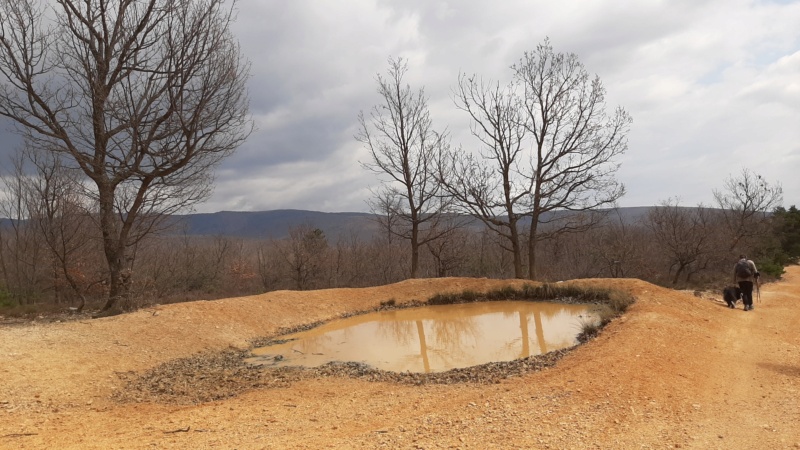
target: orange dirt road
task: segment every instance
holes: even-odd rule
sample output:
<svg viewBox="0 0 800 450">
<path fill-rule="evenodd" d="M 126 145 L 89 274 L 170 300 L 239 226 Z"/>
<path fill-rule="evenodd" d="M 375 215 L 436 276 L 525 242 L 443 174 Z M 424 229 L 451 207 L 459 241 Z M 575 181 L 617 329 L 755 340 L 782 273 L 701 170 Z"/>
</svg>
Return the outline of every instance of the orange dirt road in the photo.
<svg viewBox="0 0 800 450">
<path fill-rule="evenodd" d="M 572 351 L 550 369 L 506 379 L 499 383 L 414 386 L 334 377 L 296 381 L 288 387 L 250 390 L 230 399 L 194 405 L 116 402 L 111 395 L 125 386 L 118 373 L 141 372 L 173 359 L 230 347 L 247 348 L 250 339 L 273 334 L 280 328 L 334 318 L 345 312 L 366 310 L 392 298 L 400 303 L 414 299 L 424 300 L 437 292 L 483 290 L 523 282 L 456 278 L 413 280 L 376 288 L 323 290 L 308 292 L 280 291 L 257 296 L 159 306 L 105 319 L 0 327 L 0 448 L 17 449 L 204 449 L 370 449 L 377 448 L 440 449 L 449 448 L 476 449 L 655 449 L 678 448 L 711 449 L 800 449 L 800 266 L 791 266 L 782 281 L 764 286 L 754 311 L 729 310 L 718 295 L 695 296 L 691 292 L 667 290 L 635 279 L 591 279 L 574 283 L 628 290 L 638 301 L 591 342 Z"/>
</svg>

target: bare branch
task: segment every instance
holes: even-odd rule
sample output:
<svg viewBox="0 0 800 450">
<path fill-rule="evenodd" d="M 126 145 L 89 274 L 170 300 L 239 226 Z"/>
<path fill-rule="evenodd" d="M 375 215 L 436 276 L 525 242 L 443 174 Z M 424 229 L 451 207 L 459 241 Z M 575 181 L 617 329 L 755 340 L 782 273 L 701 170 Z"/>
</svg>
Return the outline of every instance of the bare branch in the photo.
<svg viewBox="0 0 800 450">
<path fill-rule="evenodd" d="M 738 177 L 731 176 L 724 182 L 724 191 L 714 190 L 713 194 L 716 201 L 721 210 L 730 238 L 729 250 L 734 253 L 742 240 L 756 237 L 766 232 L 769 219 L 769 214 L 773 209 L 781 204 L 783 191 L 780 183 L 771 185 L 760 175 L 744 167 Z"/>
<path fill-rule="evenodd" d="M 126 260 L 126 249 L 157 228 L 160 216 L 192 206 L 209 195 L 212 169 L 246 139 L 252 129 L 245 83 L 250 69 L 230 31 L 234 8 L 225 8 L 223 0 L 111 0 L 55 0 L 52 14 L 44 15 L 37 0 L 0 0 L 0 71 L 5 79 L 0 88 L 0 114 L 15 121 L 21 134 L 32 145 L 61 155 L 68 166 L 79 169 L 92 181 L 92 188 L 85 191 L 96 204 L 109 270 L 111 293 L 107 308 L 122 294 L 119 276 Z M 44 17 L 55 17 L 54 21 L 45 23 Z"/>
<path fill-rule="evenodd" d="M 427 100 L 423 88 L 415 92 L 403 80 L 408 68 L 406 60 L 389 58 L 388 77 L 377 75 L 378 91 L 383 103 L 372 108 L 367 118 L 362 111 L 359 115 L 359 133 L 354 137 L 370 151 L 371 161 L 362 163 L 363 167 L 387 178 L 383 189 L 371 204 L 372 209 L 381 217 L 387 218 L 384 224 L 392 234 L 411 241 L 411 278 L 418 276 L 419 247 L 447 232 L 442 227 L 441 215 L 448 210 L 449 202 L 442 194 L 441 187 L 436 178 L 436 164 L 447 145 L 448 134 L 434 130 L 428 109 Z"/>
<path fill-rule="evenodd" d="M 525 198 L 530 195 L 532 186 L 529 177 L 525 176 L 520 167 L 524 161 L 524 147 L 527 131 L 523 124 L 523 117 L 519 99 L 511 86 L 501 87 L 499 83 L 484 82 L 475 76 L 468 77 L 462 74 L 459 78 L 459 84 L 454 96 L 456 106 L 469 114 L 471 121 L 471 132 L 481 144 L 480 158 L 476 158 L 460 149 L 441 159 L 438 172 L 440 183 L 455 200 L 461 211 L 480 219 L 484 224 L 504 238 L 513 254 L 515 277 L 523 278 L 522 251 L 518 227 L 519 220 L 525 215 L 519 211 Z"/>
<path fill-rule="evenodd" d="M 548 39 L 534 51 L 526 54 L 513 68 L 516 81 L 522 90 L 525 118 L 524 125 L 534 140 L 529 169 L 532 191 L 527 200 L 527 211 L 531 221 L 529 240 L 529 277 L 535 278 L 535 246 L 537 241 L 562 233 L 586 229 L 598 223 L 597 216 L 578 214 L 564 214 L 559 212 L 585 212 L 613 206 L 624 193 L 624 188 L 614 177 L 619 164 L 614 161 L 627 150 L 627 133 L 632 120 L 623 108 L 617 108 L 611 118 L 606 115 L 605 90 L 598 77 L 591 79 L 575 54 L 554 53 Z M 545 233 L 540 233 L 539 225 L 542 219 L 550 222 Z M 555 223 L 547 217 L 556 218 Z"/>
</svg>

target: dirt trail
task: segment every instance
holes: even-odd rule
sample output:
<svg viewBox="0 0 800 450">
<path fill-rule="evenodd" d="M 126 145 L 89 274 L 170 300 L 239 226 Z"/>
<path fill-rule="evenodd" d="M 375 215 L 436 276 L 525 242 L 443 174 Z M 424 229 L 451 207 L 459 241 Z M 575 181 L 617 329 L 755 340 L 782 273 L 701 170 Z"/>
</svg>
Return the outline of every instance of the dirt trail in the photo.
<svg viewBox="0 0 800 450">
<path fill-rule="evenodd" d="M 0 327 L 0 448 L 98 448 L 286 448 L 290 449 L 343 448 L 552 448 L 595 448 L 800 449 L 800 266 L 789 267 L 783 281 L 762 287 L 762 300 L 752 312 L 728 309 L 718 296 L 696 296 L 689 292 L 675 292 L 633 279 L 584 279 L 575 283 L 629 290 L 639 300 L 625 315 L 608 326 L 598 338 L 570 353 L 551 369 L 509 378 L 493 385 L 472 384 L 414 386 L 340 378 L 300 380 L 285 388 L 255 389 L 226 400 L 187 406 L 154 402 L 118 403 L 111 395 L 124 387 L 118 373 L 142 372 L 161 363 L 205 351 L 247 347 L 251 338 L 272 334 L 280 328 L 333 318 L 347 311 L 365 310 L 391 298 L 399 302 L 428 298 L 435 292 L 479 290 L 523 282 L 456 278 L 408 281 L 378 288 L 295 292 L 283 291 L 250 297 L 162 306 L 126 315 L 90 321 Z"/>
<path fill-rule="evenodd" d="M 793 270 L 786 282 L 767 286 L 762 293 L 762 302 L 756 301 L 754 314 L 738 309 L 729 313 L 729 324 L 723 333 L 712 335 L 704 347 L 711 346 L 714 352 L 703 352 L 708 368 L 706 379 L 701 381 L 703 398 L 698 402 L 700 411 L 695 426 L 699 446 L 707 448 L 800 448 L 800 406 L 797 395 L 800 384 L 800 337 L 797 333 L 800 315 L 797 310 L 799 295 L 797 271 Z M 690 357 L 695 351 L 689 350 L 686 357 Z"/>
</svg>

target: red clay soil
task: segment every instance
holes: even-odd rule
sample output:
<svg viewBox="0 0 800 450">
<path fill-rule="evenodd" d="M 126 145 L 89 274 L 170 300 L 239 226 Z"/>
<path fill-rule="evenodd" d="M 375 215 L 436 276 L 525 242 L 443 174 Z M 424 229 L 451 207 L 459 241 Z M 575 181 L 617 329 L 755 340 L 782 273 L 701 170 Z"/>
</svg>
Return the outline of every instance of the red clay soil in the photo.
<svg viewBox="0 0 800 450">
<path fill-rule="evenodd" d="M 104 319 L 0 327 L 0 448 L 19 449 L 204 448 L 227 449 L 517 448 L 636 449 L 690 448 L 701 449 L 800 449 L 800 266 L 788 268 L 783 281 L 763 286 L 754 311 L 729 310 L 718 295 L 695 296 L 692 292 L 667 290 L 636 279 L 591 279 L 575 283 L 630 291 L 638 301 L 595 339 L 569 353 L 551 368 L 505 379 L 496 384 L 411 385 L 336 377 L 298 379 L 282 387 L 250 389 L 228 399 L 189 405 L 155 401 L 121 402 L 115 392 L 126 389 L 124 377 L 139 374 L 175 359 L 230 348 L 247 349 L 252 338 L 275 334 L 279 329 L 334 318 L 344 313 L 370 309 L 391 298 L 397 301 L 424 300 L 438 292 L 478 291 L 523 282 L 458 278 L 413 280 L 376 288 L 323 290 L 308 292 L 279 291 L 257 296 L 167 305 Z"/>
</svg>

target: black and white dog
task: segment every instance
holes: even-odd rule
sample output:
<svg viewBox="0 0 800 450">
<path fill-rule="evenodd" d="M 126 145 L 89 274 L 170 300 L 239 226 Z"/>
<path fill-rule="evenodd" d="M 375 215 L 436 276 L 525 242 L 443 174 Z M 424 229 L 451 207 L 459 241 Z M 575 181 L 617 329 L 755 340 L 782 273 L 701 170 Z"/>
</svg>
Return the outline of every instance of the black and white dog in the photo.
<svg viewBox="0 0 800 450">
<path fill-rule="evenodd" d="M 741 289 L 738 287 L 727 287 L 723 289 L 723 298 L 727 304 L 729 308 L 736 308 L 736 303 L 741 297 Z"/>
</svg>

